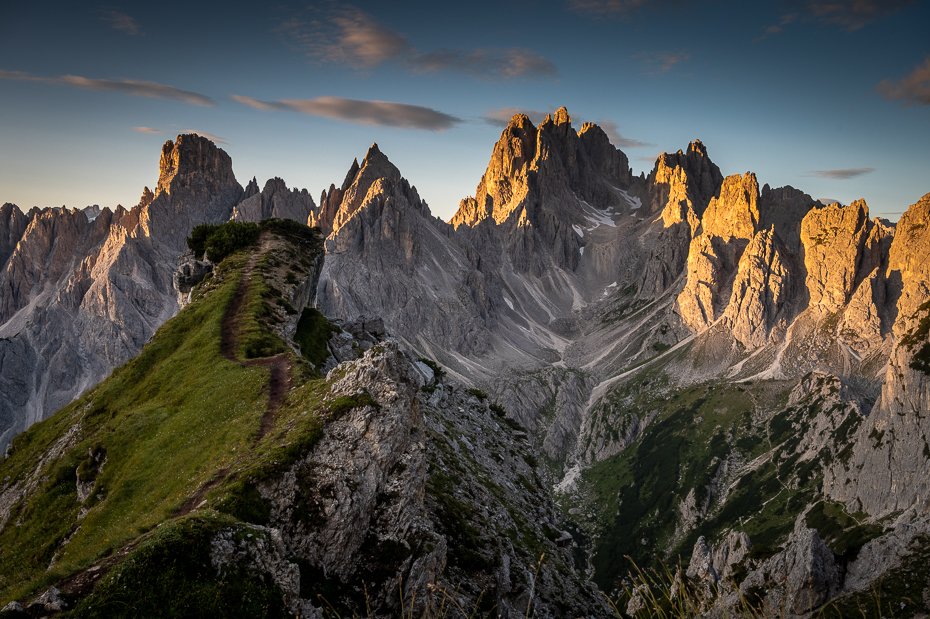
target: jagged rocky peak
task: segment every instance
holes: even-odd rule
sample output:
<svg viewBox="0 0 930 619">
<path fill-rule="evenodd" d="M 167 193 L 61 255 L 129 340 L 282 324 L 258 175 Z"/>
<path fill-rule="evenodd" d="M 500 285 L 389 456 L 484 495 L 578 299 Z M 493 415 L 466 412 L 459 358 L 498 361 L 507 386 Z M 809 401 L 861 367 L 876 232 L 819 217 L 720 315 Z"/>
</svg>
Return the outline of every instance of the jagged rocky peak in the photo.
<svg viewBox="0 0 930 619">
<path fill-rule="evenodd" d="M 578 134 L 585 149 L 599 173 L 622 189 L 627 189 L 632 181 L 632 173 L 627 156 L 618 148 L 611 144 L 609 138 L 602 128 L 595 123 L 585 122 Z"/>
<path fill-rule="evenodd" d="M 615 188 L 628 189 L 632 175 L 626 155 L 612 146 L 604 132 L 592 123 L 584 124 L 581 135 L 572 128 L 571 118 L 564 106 L 535 127 L 525 114 L 515 114 L 494 147 L 487 169 L 476 189 L 475 195 L 462 200 L 457 213 L 450 222 L 455 226 L 474 226 L 485 220 L 492 220 L 499 225 L 510 220 L 517 226 L 521 220 L 537 226 L 537 207 L 542 207 L 560 218 L 565 218 L 565 205 L 582 200 L 598 208 L 625 203 Z"/>
<path fill-rule="evenodd" d="M 657 159 L 654 167 L 647 180 L 647 186 L 650 190 L 650 212 L 659 212 L 674 204 L 672 198 L 677 198 L 675 206 L 687 196 L 695 215 L 700 217 L 710 201 L 716 194 L 723 181 L 723 177 L 718 167 L 711 160 L 703 143 L 698 139 L 688 145 L 686 152 L 680 150 L 673 154 L 663 153 Z"/>
<path fill-rule="evenodd" d="M 734 337 L 750 350 L 767 344 L 772 329 L 779 322 L 788 323 L 782 311 L 790 298 L 791 286 L 791 275 L 785 255 L 786 252 L 773 227 L 756 234 L 742 255 L 732 290 L 730 302 L 725 311 L 724 318 Z"/>
<path fill-rule="evenodd" d="M 930 245 L 930 192 L 906 211 L 896 226 L 888 257 L 887 276 L 891 294 L 890 300 L 897 304 L 897 316 L 894 322 L 894 332 L 898 337 L 905 332 L 907 322 L 930 295 L 930 262 L 927 258 L 927 249 Z"/>
<path fill-rule="evenodd" d="M 155 196 L 153 192 L 146 186 L 145 186 L 143 190 L 142 195 L 138 204 L 140 208 L 141 207 L 146 207 L 151 203 Z"/>
<path fill-rule="evenodd" d="M 537 137 L 537 129 L 525 114 L 515 114 L 507 125 L 493 149 L 488 168 L 479 183 L 474 198 L 469 197 L 462 200 L 458 211 L 450 222 L 457 228 L 462 225 L 473 226 L 490 217 L 498 224 L 508 219 L 514 209 L 510 205 L 514 202 L 519 202 L 525 196 L 528 170 L 536 155 Z"/>
<path fill-rule="evenodd" d="M 759 209 L 760 193 L 758 182 L 753 172 L 746 172 L 743 176 L 731 175 L 724 179 L 717 194 L 710 202 L 701 221 L 702 233 L 726 239 L 734 238 L 750 240 L 758 230 L 761 217 Z"/>
<path fill-rule="evenodd" d="M 372 144 L 360 165 L 354 161 L 344 183 L 345 188 L 340 190 L 341 198 L 330 222 L 323 219 L 321 227 L 324 232 L 331 230 L 330 234 L 335 233 L 348 222 L 361 207 L 369 203 L 380 195 L 382 199 L 402 196 L 411 206 L 424 207 L 415 189 L 402 177 L 400 172 L 380 150 L 377 144 Z M 327 198 L 327 206 L 331 207 Z"/>
<path fill-rule="evenodd" d="M 858 200 L 845 207 L 835 204 L 811 211 L 804 217 L 801 227 L 801 239 L 805 248 L 804 260 L 807 271 L 807 286 L 810 297 L 810 306 L 821 311 L 832 312 L 846 305 L 853 293 L 871 223 L 868 216 L 868 207 L 864 200 Z"/>
<path fill-rule="evenodd" d="M 16 205 L 9 203 L 5 203 L 0 208 L 0 269 L 4 266 L 24 233 L 29 222 L 29 217 Z"/>
<path fill-rule="evenodd" d="M 251 197 L 260 193 L 261 191 L 257 182 L 257 178 L 254 176 L 249 182 L 242 195 L 241 200 L 243 201 Z"/>
<path fill-rule="evenodd" d="M 168 140 L 163 147 L 159 168 L 159 179 L 155 193 L 156 197 L 162 193 L 170 193 L 180 187 L 191 189 L 210 189 L 235 182 L 231 159 L 228 154 L 208 139 L 196 134 L 184 134 L 178 136 L 175 142 Z"/>
<path fill-rule="evenodd" d="M 316 205 L 306 189 L 301 190 L 295 189 L 289 190 L 285 181 L 277 176 L 267 181 L 262 191 L 243 198 L 233 210 L 231 218 L 238 221 L 248 221 L 256 223 L 267 218 L 290 219 L 304 223 L 315 214 Z M 249 185 L 250 188 L 257 185 L 254 179 Z"/>
</svg>

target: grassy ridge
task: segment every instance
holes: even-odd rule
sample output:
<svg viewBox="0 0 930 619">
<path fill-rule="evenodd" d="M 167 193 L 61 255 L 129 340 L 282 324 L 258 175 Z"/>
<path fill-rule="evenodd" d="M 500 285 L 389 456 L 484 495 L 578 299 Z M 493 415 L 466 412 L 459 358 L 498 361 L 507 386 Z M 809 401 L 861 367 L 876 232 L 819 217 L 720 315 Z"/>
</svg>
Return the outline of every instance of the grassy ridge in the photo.
<svg viewBox="0 0 930 619">
<path fill-rule="evenodd" d="M 0 464 L 0 479 L 22 480 L 28 478 L 35 463 L 71 429 L 74 437 L 58 459 L 48 465 L 37 493 L 12 509 L 9 522 L 0 535 L 0 599 L 19 598 L 53 564 L 47 580 L 89 564 L 167 518 L 203 483 L 225 466 L 232 449 L 252 442 L 266 403 L 261 391 L 268 377 L 265 369 L 244 367 L 224 359 L 220 353 L 220 326 L 223 314 L 238 285 L 246 256 L 238 254 L 225 262 L 215 275 L 215 292 L 188 306 L 161 328 L 139 356 L 117 370 L 99 386 L 51 418 L 15 438 L 13 456 Z M 94 475 L 92 497 L 82 506 L 77 497 L 77 469 L 82 466 L 86 476 Z M 102 469 L 87 462 L 89 450 L 106 454 Z M 78 519 L 82 507 L 90 507 L 84 519 Z"/>
</svg>

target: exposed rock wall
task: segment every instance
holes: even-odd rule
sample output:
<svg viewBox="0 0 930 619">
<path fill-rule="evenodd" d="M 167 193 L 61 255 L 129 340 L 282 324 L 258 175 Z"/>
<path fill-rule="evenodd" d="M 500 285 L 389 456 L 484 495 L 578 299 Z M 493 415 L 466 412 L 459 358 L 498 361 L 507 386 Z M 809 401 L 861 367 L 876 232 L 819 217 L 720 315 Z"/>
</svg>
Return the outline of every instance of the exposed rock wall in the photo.
<svg viewBox="0 0 930 619">
<path fill-rule="evenodd" d="M 115 212 L 105 209 L 91 222 L 83 211 L 62 209 L 31 210 L 28 224 L 0 274 L 0 374 L 11 377 L 0 384 L 0 446 L 34 422 L 49 415 L 106 376 L 114 368 L 136 354 L 159 326 L 179 309 L 171 281 L 177 258 L 186 249 L 185 240 L 194 224 L 226 221 L 243 190 L 235 180 L 229 156 L 207 139 L 194 135 L 183 135 L 163 147 L 156 193 L 145 191 L 139 205 L 128 211 L 119 206 Z"/>
<path fill-rule="evenodd" d="M 231 219 L 239 221 L 247 221 L 257 223 L 266 218 L 290 219 L 304 223 L 315 213 L 316 206 L 312 198 L 306 190 L 288 189 L 283 179 L 276 177 L 267 181 L 262 191 L 246 197 L 233 208 Z"/>
</svg>

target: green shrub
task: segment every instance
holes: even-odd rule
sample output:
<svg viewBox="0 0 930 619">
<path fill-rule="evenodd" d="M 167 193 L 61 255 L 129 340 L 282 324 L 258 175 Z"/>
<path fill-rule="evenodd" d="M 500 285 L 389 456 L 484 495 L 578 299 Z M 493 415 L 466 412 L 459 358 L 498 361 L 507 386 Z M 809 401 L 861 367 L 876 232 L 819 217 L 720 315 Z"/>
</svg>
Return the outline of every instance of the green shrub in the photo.
<svg viewBox="0 0 930 619">
<path fill-rule="evenodd" d="M 474 396 L 480 401 L 484 401 L 489 397 L 486 393 L 479 389 L 475 388 L 470 388 L 466 390 L 470 394 Z"/>
<path fill-rule="evenodd" d="M 302 355 L 318 368 L 322 366 L 330 355 L 326 344 L 332 334 L 341 332 L 340 328 L 330 323 L 320 311 L 314 308 L 305 307 L 302 312 L 297 324 L 294 340 L 298 345 Z"/>
<path fill-rule="evenodd" d="M 198 260 L 205 257 L 212 262 L 218 263 L 237 250 L 243 249 L 257 242 L 259 233 L 259 225 L 249 222 L 241 222 L 231 221 L 220 225 L 203 224 L 195 226 L 187 240 L 188 248 L 193 251 Z"/>
</svg>

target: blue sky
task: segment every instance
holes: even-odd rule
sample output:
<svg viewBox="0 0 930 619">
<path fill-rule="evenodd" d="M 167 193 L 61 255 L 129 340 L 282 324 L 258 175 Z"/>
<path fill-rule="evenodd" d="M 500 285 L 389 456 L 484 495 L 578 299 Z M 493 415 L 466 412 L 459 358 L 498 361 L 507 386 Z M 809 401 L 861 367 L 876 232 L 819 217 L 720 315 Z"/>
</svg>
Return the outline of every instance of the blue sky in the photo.
<svg viewBox="0 0 930 619">
<path fill-rule="evenodd" d="M 544 113 L 565 104 L 576 121 L 598 121 L 629 156 L 635 172 L 649 171 L 657 153 L 685 148 L 689 140 L 701 139 L 725 175 L 754 171 L 762 184 L 795 186 L 818 198 L 867 200 L 873 213 L 897 220 L 900 212 L 930 190 L 930 27 L 930 0 L 782 0 L 765 3 L 658 0 L 523 0 L 487 3 L 279 3 L 275 4 L 170 2 L 76 6 L 57 2 L 6 3 L 0 23 L 0 201 L 29 206 L 135 205 L 144 185 L 155 186 L 160 145 L 180 132 L 195 131 L 221 138 L 241 183 L 280 175 L 292 187 L 307 188 L 316 198 L 331 183 L 340 184 L 351 162 L 376 141 L 439 216 L 450 219 L 461 198 L 474 192 L 505 118 L 515 110 Z"/>
</svg>

